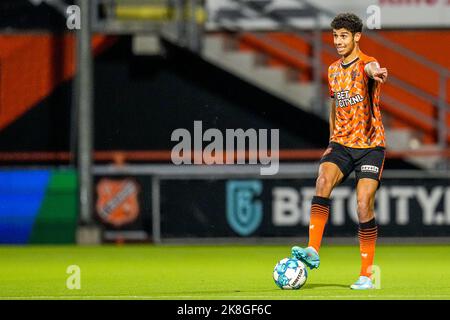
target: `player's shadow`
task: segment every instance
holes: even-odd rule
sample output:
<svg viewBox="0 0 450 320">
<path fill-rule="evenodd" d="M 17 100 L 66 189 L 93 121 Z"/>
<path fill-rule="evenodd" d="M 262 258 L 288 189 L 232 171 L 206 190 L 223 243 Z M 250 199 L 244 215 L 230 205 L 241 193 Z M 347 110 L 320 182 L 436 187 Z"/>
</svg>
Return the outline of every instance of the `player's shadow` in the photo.
<svg viewBox="0 0 450 320">
<path fill-rule="evenodd" d="M 346 288 L 350 287 L 348 285 L 336 284 L 307 284 L 301 289 L 303 290 L 307 289 L 324 288 L 333 288 L 331 287 L 340 288 Z"/>
</svg>

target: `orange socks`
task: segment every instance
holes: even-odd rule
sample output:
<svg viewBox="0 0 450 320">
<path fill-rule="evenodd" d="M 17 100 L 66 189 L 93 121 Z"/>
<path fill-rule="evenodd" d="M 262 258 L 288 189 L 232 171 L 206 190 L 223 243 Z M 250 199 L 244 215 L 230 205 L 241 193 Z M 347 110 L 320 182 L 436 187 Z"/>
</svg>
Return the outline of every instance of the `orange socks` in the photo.
<svg viewBox="0 0 450 320">
<path fill-rule="evenodd" d="M 365 223 L 359 223 L 359 229 L 358 234 L 360 243 L 361 265 L 361 269 L 360 276 L 365 276 L 370 277 L 371 275 L 369 268 L 373 263 L 376 243 L 378 231 L 376 222 L 374 217 L 373 219 Z"/>
<path fill-rule="evenodd" d="M 309 231 L 309 241 L 308 246 L 314 248 L 318 253 L 320 248 L 326 223 L 328 219 L 331 201 L 329 198 L 314 196 L 312 200 Z M 360 275 L 370 277 L 372 272 L 369 269 L 373 264 L 375 252 L 376 242 L 378 234 L 378 228 L 374 217 L 373 219 L 367 222 L 359 224 L 359 229 L 358 234 L 360 243 L 361 267 Z"/>
<path fill-rule="evenodd" d="M 318 253 L 319 251 L 325 226 L 329 215 L 331 199 L 317 196 L 314 196 L 312 200 L 310 220 L 309 233 L 309 242 L 308 246 L 314 248 Z"/>
</svg>

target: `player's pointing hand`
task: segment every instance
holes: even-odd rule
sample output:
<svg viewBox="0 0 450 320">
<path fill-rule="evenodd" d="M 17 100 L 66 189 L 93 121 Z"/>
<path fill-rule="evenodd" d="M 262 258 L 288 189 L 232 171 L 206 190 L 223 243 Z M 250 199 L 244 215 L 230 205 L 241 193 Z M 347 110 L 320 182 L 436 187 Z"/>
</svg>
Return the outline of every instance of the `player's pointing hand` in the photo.
<svg viewBox="0 0 450 320">
<path fill-rule="evenodd" d="M 377 82 L 384 83 L 386 82 L 388 74 L 388 72 L 386 68 L 378 68 L 373 71 L 373 79 L 377 81 Z"/>
</svg>

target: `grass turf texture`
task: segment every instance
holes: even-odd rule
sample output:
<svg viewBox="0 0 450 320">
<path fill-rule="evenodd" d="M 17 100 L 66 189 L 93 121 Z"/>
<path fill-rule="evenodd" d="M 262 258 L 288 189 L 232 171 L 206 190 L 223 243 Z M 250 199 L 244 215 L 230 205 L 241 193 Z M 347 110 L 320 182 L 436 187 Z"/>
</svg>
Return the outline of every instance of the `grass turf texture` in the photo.
<svg viewBox="0 0 450 320">
<path fill-rule="evenodd" d="M 301 290 L 281 290 L 273 283 L 272 274 L 276 261 L 289 256 L 290 246 L 249 246 L 239 245 L 205 246 L 141 245 L 137 246 L 109 246 L 87 247 L 65 246 L 28 246 L 24 247 L 6 246 L 0 247 L 0 299 L 181 299 L 185 300 L 206 299 L 263 299 L 445 299 L 450 299 L 450 246 L 426 245 L 378 245 L 374 262 L 381 267 L 381 290 L 353 291 L 348 288 L 358 277 L 360 265 L 359 250 L 357 246 L 324 246 L 321 251 L 321 265 L 319 269 L 310 271 L 306 285 Z M 69 276 L 66 272 L 68 265 L 78 265 L 81 270 L 81 290 L 68 290 L 65 282 Z"/>
</svg>

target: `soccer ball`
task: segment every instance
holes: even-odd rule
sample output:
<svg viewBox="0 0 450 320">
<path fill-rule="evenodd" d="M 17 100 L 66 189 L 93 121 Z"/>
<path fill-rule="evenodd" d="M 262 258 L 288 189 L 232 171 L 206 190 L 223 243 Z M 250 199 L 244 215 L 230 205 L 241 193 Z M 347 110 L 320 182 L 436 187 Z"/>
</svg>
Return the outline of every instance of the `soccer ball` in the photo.
<svg viewBox="0 0 450 320">
<path fill-rule="evenodd" d="M 306 283 L 307 277 L 307 271 L 306 267 L 302 262 L 297 259 L 293 258 L 284 258 L 277 263 L 274 269 L 273 274 L 273 278 L 277 286 L 282 289 L 299 289 Z"/>
</svg>

